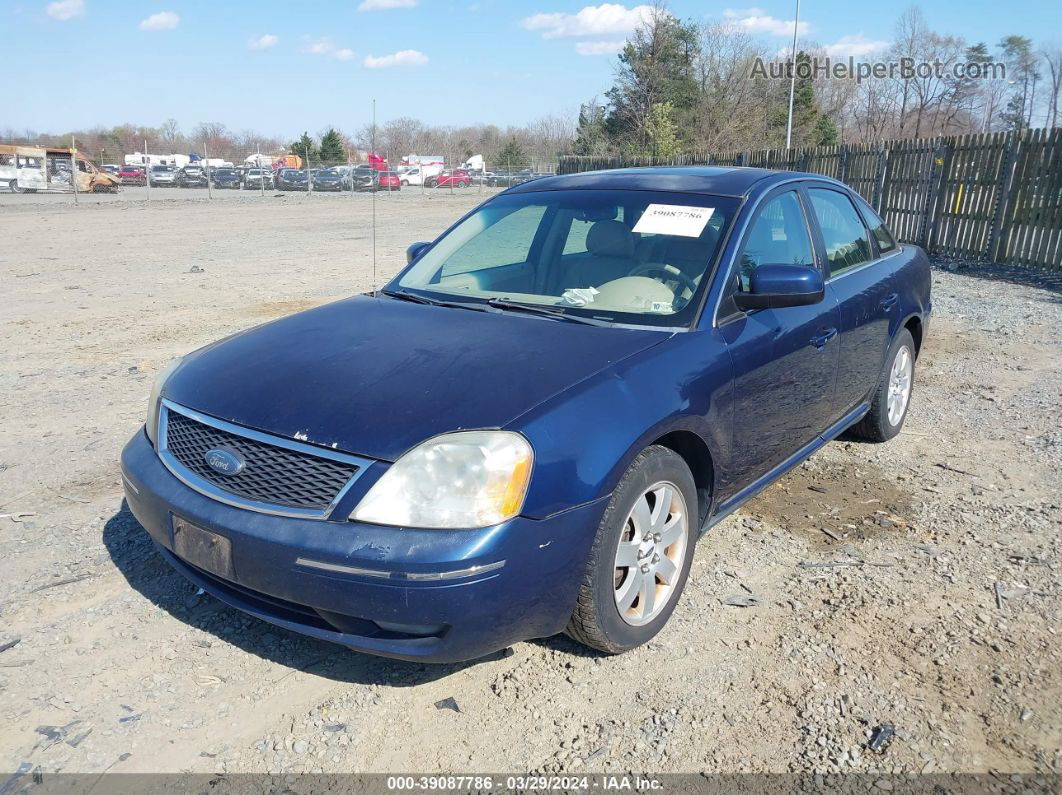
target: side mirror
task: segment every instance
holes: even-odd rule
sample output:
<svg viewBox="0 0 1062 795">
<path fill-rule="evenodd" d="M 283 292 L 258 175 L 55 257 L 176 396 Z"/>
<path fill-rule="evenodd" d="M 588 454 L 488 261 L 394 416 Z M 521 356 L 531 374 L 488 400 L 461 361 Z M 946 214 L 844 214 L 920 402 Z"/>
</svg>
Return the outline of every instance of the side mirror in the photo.
<svg viewBox="0 0 1062 795">
<path fill-rule="evenodd" d="M 421 255 L 430 245 L 430 243 L 424 242 L 415 242 L 407 247 L 406 252 L 407 265 L 411 263 Z"/>
<path fill-rule="evenodd" d="M 756 268 L 751 275 L 750 291 L 746 292 L 739 291 L 734 294 L 734 300 L 739 309 L 743 310 L 811 305 L 818 303 L 824 299 L 824 285 L 821 273 L 811 266 L 775 264 L 765 264 Z"/>
</svg>

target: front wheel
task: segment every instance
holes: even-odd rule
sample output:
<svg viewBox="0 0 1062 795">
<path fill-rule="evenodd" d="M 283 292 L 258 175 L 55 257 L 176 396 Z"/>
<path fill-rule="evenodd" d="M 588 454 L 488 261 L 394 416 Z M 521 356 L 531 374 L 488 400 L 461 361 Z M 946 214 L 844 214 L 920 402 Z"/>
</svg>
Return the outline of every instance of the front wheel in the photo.
<svg viewBox="0 0 1062 795">
<path fill-rule="evenodd" d="M 890 440 L 900 432 L 906 419 L 912 393 L 916 352 L 912 334 L 905 328 L 899 331 L 887 356 L 885 368 L 874 394 L 869 412 L 850 429 L 851 434 L 866 441 L 881 442 Z"/>
<path fill-rule="evenodd" d="M 565 632 L 576 641 L 613 655 L 646 643 L 660 631 L 673 613 L 688 576 L 693 551 L 697 509 L 696 489 L 690 469 L 676 452 L 655 444 L 642 451 L 630 465 L 614 491 L 597 530 L 575 608 Z"/>
<path fill-rule="evenodd" d="M 22 193 L 23 189 L 19 186 L 17 180 L 11 180 L 9 183 L 9 190 L 13 193 Z"/>
</svg>

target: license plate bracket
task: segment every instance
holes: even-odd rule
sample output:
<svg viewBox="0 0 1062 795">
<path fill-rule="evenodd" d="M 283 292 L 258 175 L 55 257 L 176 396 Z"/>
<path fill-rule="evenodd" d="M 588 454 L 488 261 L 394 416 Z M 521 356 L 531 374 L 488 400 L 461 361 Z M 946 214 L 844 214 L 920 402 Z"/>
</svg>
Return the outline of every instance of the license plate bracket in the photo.
<svg viewBox="0 0 1062 795">
<path fill-rule="evenodd" d="M 194 566 L 217 576 L 231 580 L 235 578 L 232 562 L 230 539 L 201 527 L 176 516 L 172 516 L 174 552 L 177 556 Z"/>
</svg>

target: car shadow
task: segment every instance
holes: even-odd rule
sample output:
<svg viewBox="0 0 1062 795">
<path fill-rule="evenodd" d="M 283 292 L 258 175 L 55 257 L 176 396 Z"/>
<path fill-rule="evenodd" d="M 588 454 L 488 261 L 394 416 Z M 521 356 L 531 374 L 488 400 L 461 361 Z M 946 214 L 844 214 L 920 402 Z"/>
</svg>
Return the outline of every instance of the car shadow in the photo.
<svg viewBox="0 0 1062 795">
<path fill-rule="evenodd" d="M 275 626 L 228 606 L 207 594 L 199 594 L 197 588 L 172 568 L 158 552 L 152 540 L 133 515 L 123 498 L 121 507 L 104 525 L 103 542 L 113 562 L 132 588 L 175 619 L 253 655 L 290 668 L 340 682 L 408 687 L 438 680 L 475 665 L 512 655 L 511 648 L 470 662 L 451 664 L 407 662 L 364 654 Z M 200 646 L 211 645 L 214 641 L 200 637 L 190 642 Z"/>
</svg>

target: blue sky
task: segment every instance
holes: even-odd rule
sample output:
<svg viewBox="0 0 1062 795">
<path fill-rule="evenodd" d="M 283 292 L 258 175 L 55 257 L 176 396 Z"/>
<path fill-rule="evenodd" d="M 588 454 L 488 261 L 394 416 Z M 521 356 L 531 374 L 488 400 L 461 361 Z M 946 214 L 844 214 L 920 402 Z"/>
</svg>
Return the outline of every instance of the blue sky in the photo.
<svg viewBox="0 0 1062 795">
<path fill-rule="evenodd" d="M 20 34 L 4 38 L 5 61 L 25 78 L 0 104 L 0 127 L 54 131 L 127 122 L 154 124 L 175 117 L 186 131 L 201 121 L 221 121 L 231 128 L 287 136 L 332 125 L 350 132 L 368 121 L 374 96 L 379 120 L 410 115 L 432 124 L 481 122 L 521 124 L 548 113 L 576 113 L 579 103 L 607 90 L 615 65 L 611 53 L 641 12 L 637 3 L 568 2 L 564 0 L 315 0 L 311 2 L 255 2 L 251 0 L 2 0 L 6 19 Z M 994 44 L 1003 34 L 1020 33 L 1040 42 L 1042 32 L 1054 37 L 1062 19 L 1057 0 L 1016 0 L 1001 10 L 998 0 L 936 0 L 921 7 L 932 29 Z M 902 5 L 831 0 L 803 0 L 804 36 L 841 54 L 865 52 L 888 40 Z M 793 16 L 793 3 L 764 0 L 753 8 L 727 1 L 671 0 L 671 11 L 681 18 L 735 19 L 770 46 L 784 47 Z"/>
</svg>

